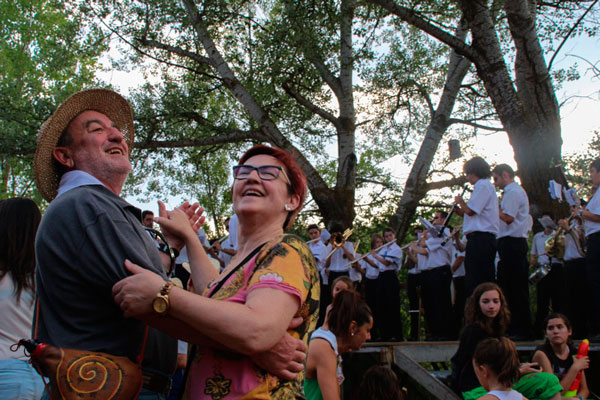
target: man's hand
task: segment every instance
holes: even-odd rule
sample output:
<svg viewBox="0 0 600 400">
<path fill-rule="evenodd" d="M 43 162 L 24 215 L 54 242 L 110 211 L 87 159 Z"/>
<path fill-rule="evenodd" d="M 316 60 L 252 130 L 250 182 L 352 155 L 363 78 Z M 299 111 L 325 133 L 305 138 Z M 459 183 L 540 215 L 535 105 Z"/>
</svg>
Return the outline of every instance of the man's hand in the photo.
<svg viewBox="0 0 600 400">
<path fill-rule="evenodd" d="M 304 368 L 303 364 L 306 357 L 307 348 L 304 342 L 291 336 L 289 333 L 286 333 L 278 343 L 274 347 L 267 351 L 262 353 L 256 354 L 251 357 L 256 364 L 270 373 L 282 379 L 289 380 L 295 379 Z M 302 322 L 302 318 L 298 317 L 293 319 L 287 329 L 292 329 L 298 327 Z"/>
</svg>

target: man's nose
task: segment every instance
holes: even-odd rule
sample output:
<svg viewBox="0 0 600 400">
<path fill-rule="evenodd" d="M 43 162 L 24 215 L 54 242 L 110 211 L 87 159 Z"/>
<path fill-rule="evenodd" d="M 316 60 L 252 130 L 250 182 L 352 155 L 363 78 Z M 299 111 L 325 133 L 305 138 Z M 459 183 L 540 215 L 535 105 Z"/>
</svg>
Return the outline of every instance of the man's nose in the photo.
<svg viewBox="0 0 600 400">
<path fill-rule="evenodd" d="M 113 141 L 119 141 L 119 142 L 123 141 L 124 137 L 124 136 L 120 130 L 117 127 L 113 126 L 109 128 L 109 139 Z"/>
</svg>

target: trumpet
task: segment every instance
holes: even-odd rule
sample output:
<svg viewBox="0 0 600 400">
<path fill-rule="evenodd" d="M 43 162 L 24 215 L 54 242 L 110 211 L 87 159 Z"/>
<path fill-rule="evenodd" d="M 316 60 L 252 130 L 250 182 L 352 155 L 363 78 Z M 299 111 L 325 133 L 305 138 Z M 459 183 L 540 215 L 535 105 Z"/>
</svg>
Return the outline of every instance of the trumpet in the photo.
<svg viewBox="0 0 600 400">
<path fill-rule="evenodd" d="M 561 225 L 553 235 L 552 235 L 545 241 L 544 246 L 546 253 L 549 257 L 553 257 L 561 260 L 564 256 L 566 248 L 566 241 L 565 236 L 564 229 Z M 567 219 L 567 224 L 570 224 L 571 220 L 577 215 L 578 209 Z M 583 251 L 579 242 L 576 237 L 574 240 L 581 255 Z"/>
<path fill-rule="evenodd" d="M 338 249 L 343 247 L 347 239 L 351 236 L 353 232 L 352 229 L 346 229 L 343 234 L 337 233 L 337 232 L 332 234 L 329 243 L 331 244 L 332 248 L 331 252 L 329 253 L 325 259 L 326 260 Z"/>
</svg>

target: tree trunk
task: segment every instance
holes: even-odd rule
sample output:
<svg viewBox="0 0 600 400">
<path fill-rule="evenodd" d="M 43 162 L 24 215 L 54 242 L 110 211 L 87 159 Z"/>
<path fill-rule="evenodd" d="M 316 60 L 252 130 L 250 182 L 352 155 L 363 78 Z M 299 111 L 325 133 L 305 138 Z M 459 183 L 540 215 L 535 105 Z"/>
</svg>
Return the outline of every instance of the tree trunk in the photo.
<svg viewBox="0 0 600 400">
<path fill-rule="evenodd" d="M 477 1 L 466 0 L 461 2 L 462 8 L 471 25 L 473 40 L 472 46 L 476 51 L 475 65 L 502 123 L 508 134 L 510 143 L 513 148 L 522 184 L 529 197 L 531 213 L 535 219 L 545 210 L 551 210 L 559 214 L 564 213 L 564 208 L 551 200 L 547 190 L 549 180 L 553 179 L 564 184 L 564 178 L 555 167 L 561 161 L 561 137 L 559 109 L 550 77 L 535 28 L 535 15 L 526 0 L 506 0 L 504 5 L 516 51 L 515 65 L 516 89 L 510 78 L 488 8 Z"/>
<path fill-rule="evenodd" d="M 428 191 L 426 183 L 432 161 L 442 138 L 448 127 L 448 122 L 463 80 L 471 63 L 465 58 L 452 51 L 450 57 L 445 85 L 438 105 L 427 128 L 424 139 L 410 171 L 397 209 L 390 221 L 390 226 L 397 231 L 397 238 L 401 243 L 407 234 L 414 217 L 419 202 L 424 198 Z M 467 30 L 466 25 L 462 24 L 457 30 L 457 37 L 464 39 Z"/>
</svg>

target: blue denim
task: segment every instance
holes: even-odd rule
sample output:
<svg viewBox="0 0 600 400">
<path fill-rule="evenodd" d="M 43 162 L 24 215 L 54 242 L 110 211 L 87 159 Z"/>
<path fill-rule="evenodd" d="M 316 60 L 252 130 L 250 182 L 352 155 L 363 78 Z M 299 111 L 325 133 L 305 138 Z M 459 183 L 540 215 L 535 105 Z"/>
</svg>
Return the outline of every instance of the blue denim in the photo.
<svg viewBox="0 0 600 400">
<path fill-rule="evenodd" d="M 145 388 L 142 388 L 142 389 L 137 399 L 140 400 L 163 400 L 167 399 L 165 395 L 156 393 Z M 51 400 L 49 396 L 45 393 L 41 400 Z M 5 400 L 3 399 L 5 398 L 0 396 L 0 399 Z"/>
<path fill-rule="evenodd" d="M 143 387 L 137 399 L 140 400 L 166 400 L 166 396 L 164 394 L 160 394 L 156 392 L 151 391 Z"/>
<path fill-rule="evenodd" d="M 41 377 L 30 364 L 25 361 L 16 359 L 0 360 L 0 399 L 5 400 L 40 400 L 44 391 L 44 385 Z"/>
</svg>

